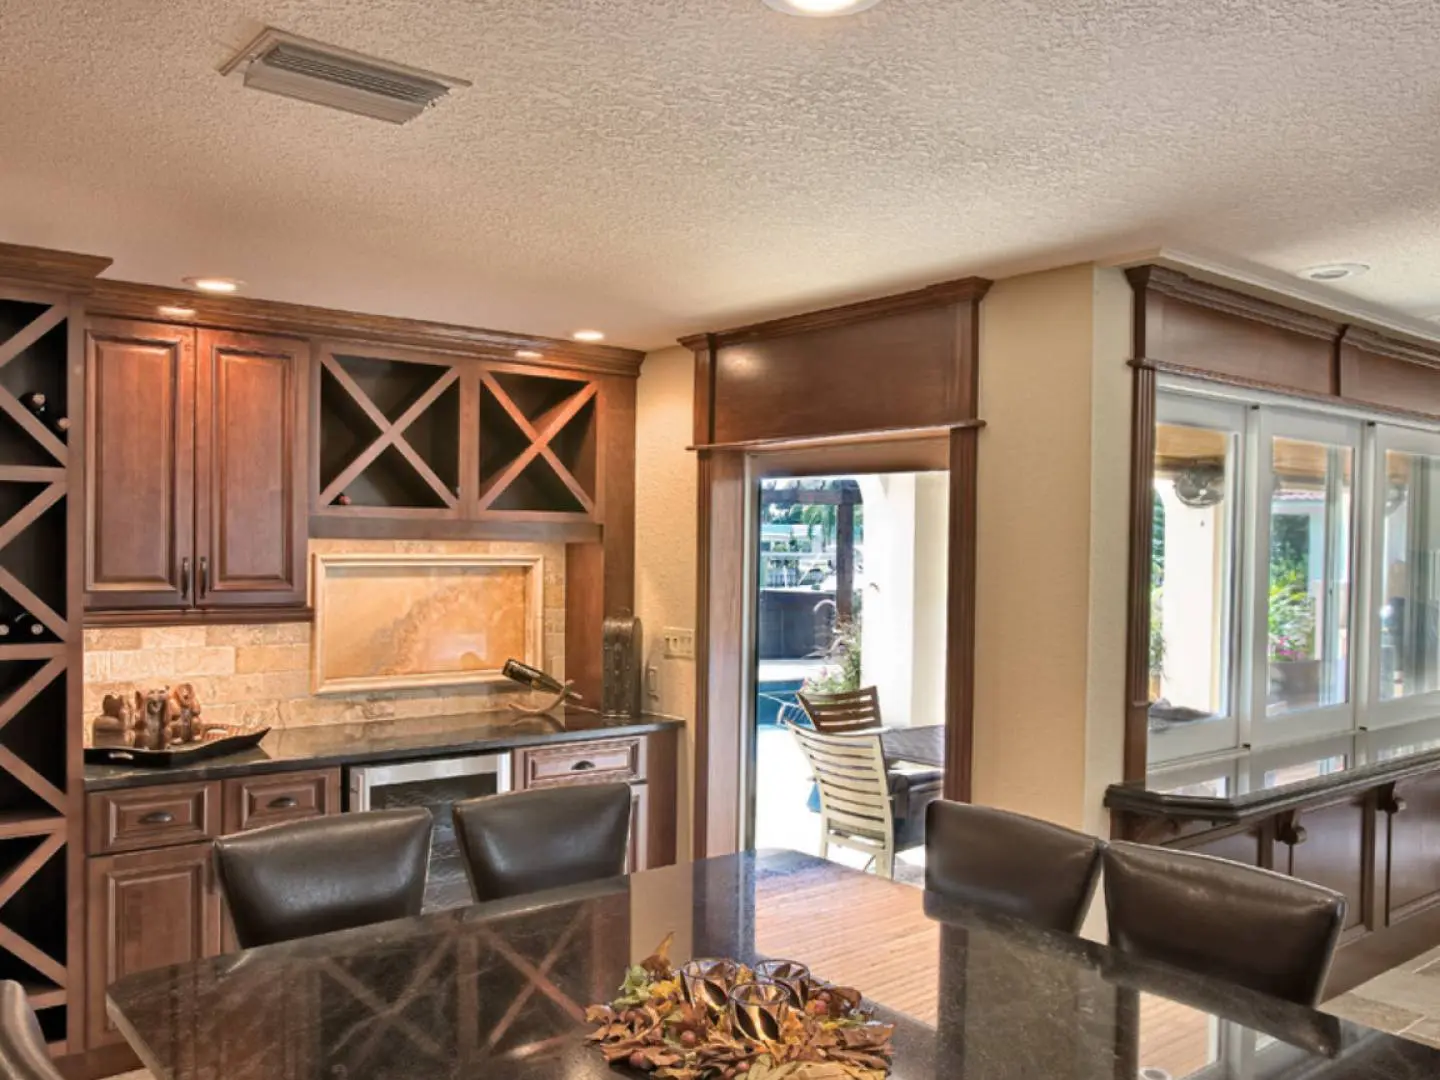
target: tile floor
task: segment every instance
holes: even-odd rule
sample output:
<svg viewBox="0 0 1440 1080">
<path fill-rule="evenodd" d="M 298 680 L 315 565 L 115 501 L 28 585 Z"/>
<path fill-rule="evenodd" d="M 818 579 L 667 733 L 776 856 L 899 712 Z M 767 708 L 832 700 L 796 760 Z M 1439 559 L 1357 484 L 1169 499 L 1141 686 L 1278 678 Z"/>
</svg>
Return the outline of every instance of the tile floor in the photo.
<svg viewBox="0 0 1440 1080">
<path fill-rule="evenodd" d="M 1405 1037 L 1431 1046 L 1440 1047 L 1440 947 L 1386 972 L 1321 1006 L 1323 1010 L 1349 1020 Z"/>
</svg>

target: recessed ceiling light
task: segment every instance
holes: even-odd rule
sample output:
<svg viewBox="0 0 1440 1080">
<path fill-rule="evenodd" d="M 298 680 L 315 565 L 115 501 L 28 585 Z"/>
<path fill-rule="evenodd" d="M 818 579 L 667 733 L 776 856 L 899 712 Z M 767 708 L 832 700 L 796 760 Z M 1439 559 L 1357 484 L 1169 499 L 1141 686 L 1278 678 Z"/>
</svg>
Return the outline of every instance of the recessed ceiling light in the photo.
<svg viewBox="0 0 1440 1080">
<path fill-rule="evenodd" d="M 576 330 L 572 335 L 573 339 L 577 341 L 591 343 L 603 341 L 605 336 L 603 332 L 591 329 Z"/>
<path fill-rule="evenodd" d="M 228 294 L 235 293 L 243 283 L 235 279 L 207 276 L 187 277 L 183 279 L 184 283 L 203 292 L 222 294 Z"/>
<path fill-rule="evenodd" d="M 1366 264 L 1360 263 L 1335 263 L 1315 266 L 1304 269 L 1298 272 L 1298 276 L 1312 281 L 1323 282 L 1332 282 L 1357 277 L 1362 275 L 1369 271 L 1370 267 Z"/>
<path fill-rule="evenodd" d="M 516 350 L 515 357 L 523 359 L 537 359 L 541 358 L 543 354 L 534 350 L 524 349 Z"/>
<path fill-rule="evenodd" d="M 177 305 L 161 305 L 157 307 L 157 313 L 162 316 L 172 318 L 188 318 L 192 317 L 197 313 L 195 308 Z"/>
<path fill-rule="evenodd" d="M 825 17 L 855 14 L 876 5 L 881 0 L 762 0 L 768 7 L 786 14 L 810 17 Z"/>
</svg>

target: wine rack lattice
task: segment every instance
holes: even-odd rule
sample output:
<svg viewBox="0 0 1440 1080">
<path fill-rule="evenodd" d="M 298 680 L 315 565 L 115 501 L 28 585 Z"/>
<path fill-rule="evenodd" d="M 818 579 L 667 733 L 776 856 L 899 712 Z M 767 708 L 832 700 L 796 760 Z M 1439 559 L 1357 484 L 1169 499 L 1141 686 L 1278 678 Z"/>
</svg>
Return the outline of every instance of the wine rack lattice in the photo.
<svg viewBox="0 0 1440 1080">
<path fill-rule="evenodd" d="M 69 821 L 78 818 L 80 725 L 72 705 L 73 680 L 79 678 L 78 598 L 72 595 L 69 570 L 73 477 L 64 419 L 71 403 L 69 325 L 72 312 L 65 299 L 0 290 L 0 978 L 16 979 L 26 986 L 47 1038 L 58 1045 L 67 1039 L 70 970 L 80 959 L 72 954 L 73 928 L 67 925 Z"/>
</svg>

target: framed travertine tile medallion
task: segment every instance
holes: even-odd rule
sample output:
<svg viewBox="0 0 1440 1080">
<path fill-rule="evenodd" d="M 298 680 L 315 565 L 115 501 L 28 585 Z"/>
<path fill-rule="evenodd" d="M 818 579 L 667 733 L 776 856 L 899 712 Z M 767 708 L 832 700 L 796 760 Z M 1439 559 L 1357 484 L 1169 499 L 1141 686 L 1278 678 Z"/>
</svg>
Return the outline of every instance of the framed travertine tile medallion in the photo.
<svg viewBox="0 0 1440 1080">
<path fill-rule="evenodd" d="M 451 686 L 504 681 L 500 668 L 510 656 L 538 666 L 541 662 L 543 606 L 543 559 L 539 556 L 315 554 L 311 582 L 315 620 L 311 684 L 318 695 L 425 687 Z"/>
</svg>

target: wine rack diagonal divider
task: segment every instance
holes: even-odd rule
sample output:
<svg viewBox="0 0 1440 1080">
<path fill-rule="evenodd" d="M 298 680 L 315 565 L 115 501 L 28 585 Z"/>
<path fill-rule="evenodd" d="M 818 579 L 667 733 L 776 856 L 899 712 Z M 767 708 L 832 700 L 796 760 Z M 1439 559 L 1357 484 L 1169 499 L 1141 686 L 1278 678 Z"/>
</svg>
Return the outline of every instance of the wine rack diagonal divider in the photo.
<svg viewBox="0 0 1440 1080">
<path fill-rule="evenodd" d="M 356 457 L 320 494 L 321 505 L 330 503 L 388 448 L 393 446 L 424 481 L 450 509 L 459 505 L 457 496 L 414 449 L 405 437 L 404 432 L 459 379 L 459 370 L 451 369 L 444 373 L 392 423 L 376 405 L 365 391 L 333 357 L 322 354 L 321 361 L 323 367 L 349 395 L 379 431 L 377 438 Z"/>
<path fill-rule="evenodd" d="M 47 333 L 63 322 L 69 313 L 68 305 L 62 303 L 53 305 L 18 332 L 0 344 L 0 367 L 4 366 L 28 349 Z"/>
<path fill-rule="evenodd" d="M 0 550 L 7 546 L 11 541 L 34 522 L 47 510 L 66 495 L 65 485 L 61 483 L 51 483 L 26 504 L 0 527 Z"/>
<path fill-rule="evenodd" d="M 56 656 L 38 670 L 0 703 L 0 731 L 51 682 L 65 671 L 66 665 L 64 656 Z M 0 654 L 0 658 L 13 659 L 13 651 Z"/>
<path fill-rule="evenodd" d="M 67 841 L 64 832 L 57 832 L 48 836 L 30 853 L 0 878 L 0 907 L 10 901 L 16 894 L 39 870 L 51 857 L 62 849 Z"/>
<path fill-rule="evenodd" d="M 10 927 L 0 924 L 0 947 L 11 953 L 43 975 L 58 987 L 65 987 L 67 983 L 67 972 L 64 966 Z"/>
<path fill-rule="evenodd" d="M 77 323 L 85 312 L 75 297 L 0 285 L 0 423 L 5 461 L 0 464 L 0 555 L 0 589 L 8 602 L 3 613 L 17 625 L 54 638 L 19 642 L 9 635 L 0 646 L 0 968 L 5 978 L 19 979 L 38 1014 L 43 1036 L 56 1052 L 78 1049 L 84 1022 L 75 992 L 83 961 L 81 910 L 73 901 L 83 854 L 71 836 L 82 815 L 81 777 L 79 523 L 84 506 L 77 489 L 82 454 L 71 457 L 64 437 L 28 406 L 29 394 L 45 394 L 57 418 L 82 415 L 83 380 L 74 377 L 83 344 Z"/>
<path fill-rule="evenodd" d="M 37 595 L 20 581 L 7 569 L 0 567 L 0 589 L 12 597 L 33 616 L 59 637 L 66 637 L 67 622 Z M 5 655 L 0 650 L 0 656 Z"/>
<path fill-rule="evenodd" d="M 65 444 L 57 437 L 38 419 L 8 390 L 0 385 L 0 407 L 58 462 L 63 465 L 67 463 L 67 449 Z"/>
<path fill-rule="evenodd" d="M 499 473 L 481 497 L 479 509 L 487 510 L 536 457 L 542 457 L 580 503 L 586 513 L 594 513 L 594 500 L 550 447 L 550 443 L 598 392 L 595 383 L 588 383 L 548 415 L 542 428 L 538 429 L 490 372 L 481 371 L 480 378 L 482 385 L 497 401 L 529 441 L 529 445 Z"/>
</svg>

